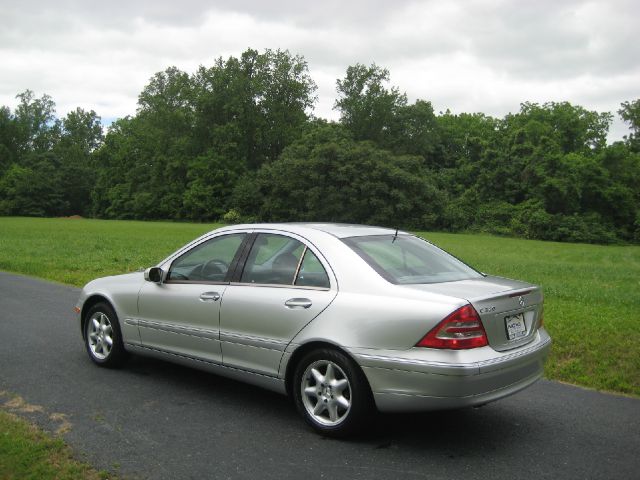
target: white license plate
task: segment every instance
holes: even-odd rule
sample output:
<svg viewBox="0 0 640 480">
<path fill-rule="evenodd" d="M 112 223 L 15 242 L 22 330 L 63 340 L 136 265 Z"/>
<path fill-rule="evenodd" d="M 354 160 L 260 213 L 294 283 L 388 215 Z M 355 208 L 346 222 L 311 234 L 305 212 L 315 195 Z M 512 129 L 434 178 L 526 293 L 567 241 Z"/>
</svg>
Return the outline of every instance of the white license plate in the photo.
<svg viewBox="0 0 640 480">
<path fill-rule="evenodd" d="M 522 337 L 526 336 L 526 326 L 524 317 L 524 313 L 518 313 L 520 314 L 505 317 L 505 323 L 508 340 L 513 340 Z"/>
</svg>

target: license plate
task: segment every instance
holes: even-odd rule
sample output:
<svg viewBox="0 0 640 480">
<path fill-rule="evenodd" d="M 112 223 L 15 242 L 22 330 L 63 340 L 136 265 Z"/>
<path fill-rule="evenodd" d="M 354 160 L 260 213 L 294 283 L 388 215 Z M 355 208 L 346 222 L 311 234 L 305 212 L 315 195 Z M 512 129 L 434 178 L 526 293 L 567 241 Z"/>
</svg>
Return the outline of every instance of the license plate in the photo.
<svg viewBox="0 0 640 480">
<path fill-rule="evenodd" d="M 512 340 L 526 336 L 526 326 L 524 316 L 524 312 L 519 314 L 505 317 L 505 323 L 508 340 Z"/>
</svg>

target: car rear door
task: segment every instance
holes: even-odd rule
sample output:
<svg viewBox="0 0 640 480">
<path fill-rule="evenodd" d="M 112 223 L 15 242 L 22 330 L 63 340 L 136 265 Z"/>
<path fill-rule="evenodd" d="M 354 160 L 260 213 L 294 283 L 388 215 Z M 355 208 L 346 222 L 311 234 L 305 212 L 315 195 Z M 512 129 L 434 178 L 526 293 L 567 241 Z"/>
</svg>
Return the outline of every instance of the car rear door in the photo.
<svg viewBox="0 0 640 480">
<path fill-rule="evenodd" d="M 268 375 L 277 375 L 284 350 L 294 336 L 328 306 L 337 294 L 336 282 L 325 260 L 314 247 L 301 238 L 290 234 L 282 233 L 258 232 L 254 234 L 252 245 L 231 283 L 226 289 L 221 307 L 220 322 L 220 334 L 223 363 L 227 366 L 253 371 Z"/>
</svg>

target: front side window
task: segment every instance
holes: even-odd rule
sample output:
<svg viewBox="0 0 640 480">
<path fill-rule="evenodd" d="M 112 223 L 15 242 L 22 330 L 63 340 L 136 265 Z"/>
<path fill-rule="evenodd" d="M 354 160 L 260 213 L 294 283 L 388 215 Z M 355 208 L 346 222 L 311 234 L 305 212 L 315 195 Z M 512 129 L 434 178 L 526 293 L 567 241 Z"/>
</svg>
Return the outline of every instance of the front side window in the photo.
<svg viewBox="0 0 640 480">
<path fill-rule="evenodd" d="M 275 234 L 260 233 L 257 236 L 247 259 L 240 281 L 246 283 L 299 286 L 329 288 L 329 281 L 324 268 L 315 255 L 301 242 L 293 238 Z"/>
<path fill-rule="evenodd" d="M 197 246 L 187 252 L 174 261 L 169 270 L 167 281 L 183 281 L 209 283 L 225 282 L 229 273 L 229 268 L 246 234 L 240 233 L 216 237 Z"/>
<path fill-rule="evenodd" d="M 474 278 L 482 278 L 481 274 L 454 257 L 425 241 L 410 235 L 377 235 L 346 238 L 342 240 L 372 267 L 377 272 L 389 282 L 397 284 L 413 284 L 446 282 Z"/>
</svg>

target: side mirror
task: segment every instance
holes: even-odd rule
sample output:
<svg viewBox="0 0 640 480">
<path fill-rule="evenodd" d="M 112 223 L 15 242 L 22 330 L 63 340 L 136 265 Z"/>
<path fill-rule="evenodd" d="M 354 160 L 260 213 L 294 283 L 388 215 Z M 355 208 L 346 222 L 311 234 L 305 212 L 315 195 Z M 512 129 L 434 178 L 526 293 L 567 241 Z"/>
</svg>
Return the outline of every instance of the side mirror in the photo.
<svg viewBox="0 0 640 480">
<path fill-rule="evenodd" d="M 145 280 L 159 284 L 161 284 L 163 279 L 163 270 L 159 267 L 150 267 L 145 270 L 144 275 Z"/>
</svg>

